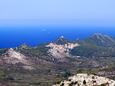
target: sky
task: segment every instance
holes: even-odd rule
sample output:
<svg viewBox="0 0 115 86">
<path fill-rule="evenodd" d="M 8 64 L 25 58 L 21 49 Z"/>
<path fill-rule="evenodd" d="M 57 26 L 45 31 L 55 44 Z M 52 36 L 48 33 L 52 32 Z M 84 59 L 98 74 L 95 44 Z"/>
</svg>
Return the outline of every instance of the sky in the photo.
<svg viewBox="0 0 115 86">
<path fill-rule="evenodd" d="M 45 26 L 70 26 L 77 27 L 115 27 L 115 0 L 0 0 L 0 27 L 20 26 L 38 26 L 36 27 Z"/>
</svg>

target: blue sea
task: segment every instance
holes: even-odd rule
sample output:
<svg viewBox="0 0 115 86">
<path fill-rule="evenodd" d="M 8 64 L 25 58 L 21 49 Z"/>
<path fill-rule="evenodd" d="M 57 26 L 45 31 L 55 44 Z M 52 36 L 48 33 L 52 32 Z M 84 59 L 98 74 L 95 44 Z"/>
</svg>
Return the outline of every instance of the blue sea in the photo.
<svg viewBox="0 0 115 86">
<path fill-rule="evenodd" d="M 38 45 L 42 43 L 50 42 L 56 40 L 58 37 L 63 36 L 67 39 L 72 40 L 80 39 L 84 39 L 88 37 L 94 33 L 101 33 L 109 35 L 114 37 L 115 35 L 115 28 L 108 28 L 92 27 L 89 28 L 87 27 L 88 28 L 82 27 L 83 28 L 79 27 L 1 27 L 0 30 L 0 48 L 7 48 L 20 46 L 20 45 L 25 43 L 26 44 L 31 45 L 29 46 L 34 46 Z"/>
</svg>

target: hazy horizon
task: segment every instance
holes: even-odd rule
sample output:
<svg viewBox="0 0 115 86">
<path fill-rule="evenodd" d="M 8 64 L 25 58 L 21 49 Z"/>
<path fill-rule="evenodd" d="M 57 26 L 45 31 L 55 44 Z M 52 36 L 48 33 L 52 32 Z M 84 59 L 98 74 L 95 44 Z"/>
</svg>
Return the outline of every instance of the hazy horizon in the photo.
<svg viewBox="0 0 115 86">
<path fill-rule="evenodd" d="M 93 0 L 85 0 L 87 1 L 81 0 L 71 0 L 73 1 L 67 0 L 46 0 L 21 0 L 17 1 L 13 0 L 1 0 L 0 3 L 0 27 L 4 27 L 17 26 L 17 27 L 24 26 L 57 26 L 80 27 L 82 26 L 87 27 L 110 27 L 115 28 L 115 10 L 114 12 L 115 4 L 114 6 L 115 2 L 114 0 Z"/>
</svg>

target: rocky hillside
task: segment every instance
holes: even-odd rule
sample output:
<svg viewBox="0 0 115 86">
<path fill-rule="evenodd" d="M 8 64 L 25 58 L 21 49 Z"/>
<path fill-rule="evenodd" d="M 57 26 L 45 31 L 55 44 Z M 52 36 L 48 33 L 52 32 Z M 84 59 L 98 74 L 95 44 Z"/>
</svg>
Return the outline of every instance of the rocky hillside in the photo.
<svg viewBox="0 0 115 86">
<path fill-rule="evenodd" d="M 115 45 L 114 38 L 111 37 L 103 34 L 98 33 L 95 34 L 83 40 L 71 41 L 68 40 L 62 36 L 55 40 L 51 42 L 32 47 L 28 45 L 24 44 L 15 48 L 5 49 L 0 49 L 0 82 L 8 82 L 7 84 L 10 86 L 51 86 L 54 84 L 66 79 L 71 75 L 73 75 L 77 73 L 91 73 L 96 74 L 100 76 L 107 77 L 113 79 L 115 79 Z"/>
<path fill-rule="evenodd" d="M 29 60 L 29 58 L 22 54 L 18 52 L 16 52 L 13 48 L 9 48 L 11 49 L 6 50 L 6 52 L 0 56 L 0 61 L 1 65 L 7 64 L 8 65 L 18 65 L 18 64 L 22 65 L 23 68 L 28 69 L 32 69 L 34 68 L 30 65 L 32 65 L 31 60 Z"/>
<path fill-rule="evenodd" d="M 45 46 L 49 48 L 48 53 L 53 56 L 53 57 L 58 58 L 70 57 L 70 50 L 71 50 L 76 47 L 80 45 L 77 43 L 66 43 L 62 45 L 57 44 L 53 43 L 51 43 Z"/>
<path fill-rule="evenodd" d="M 115 52 L 115 42 L 114 38 L 110 37 L 110 36 L 99 33 L 96 33 L 94 34 L 88 38 L 83 40 L 79 40 L 78 43 L 81 45 L 78 47 L 76 47 L 71 50 L 71 54 L 76 56 L 79 55 L 77 56 L 92 57 L 115 57 L 114 50 Z"/>
<path fill-rule="evenodd" d="M 1 58 L 3 61 L 4 62 L 10 64 L 15 64 L 20 63 L 25 64 L 29 64 L 26 60 L 27 57 L 20 53 L 15 51 L 13 48 L 11 48 L 7 50 L 1 57 Z"/>
<path fill-rule="evenodd" d="M 94 34 L 86 40 L 89 41 L 87 42 L 93 43 L 99 46 L 106 46 L 104 47 L 111 46 L 115 46 L 115 40 L 111 37 L 107 35 L 99 33 L 96 33 Z"/>
<path fill-rule="evenodd" d="M 86 74 L 76 74 L 76 75 L 69 77 L 68 80 L 65 80 L 60 83 L 61 84 L 53 85 L 54 86 L 115 86 L 115 81 L 108 78 L 103 77 L 94 75 Z"/>
</svg>

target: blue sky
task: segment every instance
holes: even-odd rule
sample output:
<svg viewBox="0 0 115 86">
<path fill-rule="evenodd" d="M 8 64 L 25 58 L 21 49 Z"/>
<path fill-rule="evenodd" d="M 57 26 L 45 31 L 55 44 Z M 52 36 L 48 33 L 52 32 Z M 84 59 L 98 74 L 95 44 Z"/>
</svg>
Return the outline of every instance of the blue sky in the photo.
<svg viewBox="0 0 115 86">
<path fill-rule="evenodd" d="M 71 26 L 69 27 L 74 26 L 79 27 L 77 26 L 82 26 L 87 27 L 85 26 L 109 27 L 115 27 L 115 0 L 0 0 L 0 26 L 21 26 Z"/>
</svg>

